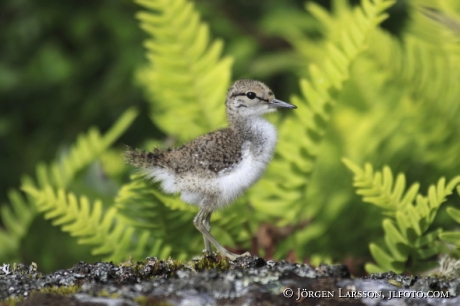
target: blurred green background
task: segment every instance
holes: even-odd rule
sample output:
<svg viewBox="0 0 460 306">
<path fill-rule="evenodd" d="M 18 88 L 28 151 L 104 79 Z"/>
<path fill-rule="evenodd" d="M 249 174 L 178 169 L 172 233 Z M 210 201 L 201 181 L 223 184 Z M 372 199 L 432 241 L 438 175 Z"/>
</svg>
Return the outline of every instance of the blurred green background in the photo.
<svg viewBox="0 0 460 306">
<path fill-rule="evenodd" d="M 139 108 L 141 114 L 120 140 L 120 143 L 138 144 L 146 138 L 155 138 L 163 136 L 148 117 L 148 107 L 141 88 L 135 84 L 134 77 L 135 71 L 146 62 L 142 43 L 147 35 L 142 32 L 133 14 L 142 9 L 130 0 L 110 1 L 4 0 L 0 7 L 0 203 L 6 205 L 8 188 L 18 188 L 22 173 L 34 176 L 36 162 L 53 160 L 82 132 L 95 125 L 103 132 L 112 125 L 124 110 L 133 105 Z M 280 99 L 288 100 L 290 95 L 298 92 L 298 79 L 302 66 L 288 42 L 282 38 L 288 24 L 303 29 L 313 29 L 307 19 L 303 18 L 305 0 L 230 1 L 220 0 L 196 0 L 196 6 L 204 21 L 209 23 L 213 36 L 222 38 L 225 42 L 224 54 L 234 56 L 233 79 L 248 77 L 260 79 L 269 84 Z M 90 260 L 99 259 L 89 255 L 89 246 L 73 247 L 75 242 L 43 219 L 37 217 L 30 232 L 31 237 L 22 246 L 21 256 L 26 262 L 35 260 L 33 250 L 39 247 L 48 251 L 52 256 L 43 255 L 42 271 L 67 266 L 77 260 Z M 404 25 L 406 10 L 404 2 L 400 1 L 390 9 L 390 17 L 382 26 L 396 35 Z M 66 247 L 75 250 L 73 259 L 67 256 Z M 273 26 L 272 18 L 279 18 L 280 27 Z M 315 1 L 326 7 L 330 7 L 330 1 Z M 315 31 L 308 33 L 311 37 L 315 37 Z M 50 241 L 43 237 L 54 237 Z"/>
</svg>

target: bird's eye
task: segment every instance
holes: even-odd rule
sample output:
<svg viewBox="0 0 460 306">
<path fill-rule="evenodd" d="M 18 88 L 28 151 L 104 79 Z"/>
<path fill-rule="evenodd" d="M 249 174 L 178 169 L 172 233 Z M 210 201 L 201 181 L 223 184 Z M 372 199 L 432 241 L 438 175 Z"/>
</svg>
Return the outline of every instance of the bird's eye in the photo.
<svg viewBox="0 0 460 306">
<path fill-rule="evenodd" d="M 252 100 L 252 99 L 256 98 L 256 94 L 253 92 L 248 92 L 246 95 L 248 98 Z"/>
</svg>

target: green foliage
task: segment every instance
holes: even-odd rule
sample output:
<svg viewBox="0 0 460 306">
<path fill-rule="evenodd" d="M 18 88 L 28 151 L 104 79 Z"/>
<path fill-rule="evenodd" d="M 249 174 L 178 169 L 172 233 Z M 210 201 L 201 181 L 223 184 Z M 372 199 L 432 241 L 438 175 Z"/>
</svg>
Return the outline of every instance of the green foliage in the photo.
<svg viewBox="0 0 460 306">
<path fill-rule="evenodd" d="M 324 259 L 362 256 L 370 251 L 361 248 L 379 240 L 381 233 L 381 219 L 362 217 L 376 214 L 380 209 L 376 206 L 359 206 L 349 190 L 349 183 L 343 179 L 346 175 L 345 170 L 338 162 L 344 156 L 359 162 L 369 161 L 375 165 L 388 164 L 406 174 L 407 181 L 419 181 L 421 186 L 427 186 L 440 177 L 458 175 L 459 162 L 454 151 L 458 152 L 458 120 L 449 120 L 459 115 L 459 102 L 447 92 L 459 90 L 455 84 L 458 70 L 447 67 L 449 62 L 455 67 L 458 63 L 455 39 L 440 39 L 437 44 L 429 43 L 430 37 L 443 37 L 450 35 L 449 30 L 422 14 L 416 4 L 408 6 L 408 11 L 414 17 L 407 21 L 406 29 L 397 37 L 377 27 L 370 32 L 360 54 L 349 68 L 349 77 L 342 88 L 334 91 L 337 97 L 330 114 L 322 141 L 319 145 L 315 167 L 303 200 L 296 203 L 300 218 L 310 220 L 309 226 L 297 233 L 297 248 L 306 255 Z M 341 33 L 347 30 L 345 14 L 347 6 L 344 2 L 336 1 L 329 18 L 323 17 L 329 23 L 334 22 L 334 26 L 328 26 L 323 38 L 312 37 L 297 37 L 296 47 L 305 49 L 309 44 L 313 50 L 300 53 L 306 59 L 319 65 L 328 59 L 324 56 L 328 42 L 340 40 Z M 288 128 L 289 147 L 283 144 L 285 136 L 281 135 L 277 153 L 289 156 L 305 138 L 298 135 L 304 131 L 298 124 Z M 441 214 L 434 221 L 433 229 L 442 224 L 444 229 L 453 227 L 452 221 Z M 402 194 L 396 188 L 383 199 L 374 198 L 376 203 L 395 200 Z M 454 13 L 453 1 L 448 1 L 439 9 L 449 14 Z M 298 167 L 293 168 L 286 164 L 277 172 L 281 173 L 298 172 Z M 291 190 L 285 192 L 278 188 L 279 194 L 288 198 L 292 195 Z M 416 37 L 411 29 L 427 29 Z M 407 190 L 409 196 L 417 187 Z M 417 42 L 417 47 L 408 47 L 413 42 Z M 279 210 L 283 215 L 292 211 Z M 287 248 L 292 248 L 292 242 L 287 242 Z M 419 58 L 419 53 L 426 53 L 424 57 Z M 389 217 L 393 211 L 386 209 Z M 430 82 L 437 87 L 432 88 Z M 402 179 L 397 177 L 396 182 Z"/>
<path fill-rule="evenodd" d="M 406 207 L 414 201 L 419 189 L 419 184 L 415 183 L 410 186 L 409 190 L 405 191 L 406 185 L 406 179 L 404 175 L 399 173 L 395 181 L 390 167 L 384 167 L 382 171 L 374 173 L 372 166 L 368 164 L 362 169 L 347 159 L 342 160 L 351 171 L 355 173 L 353 186 L 357 189 L 357 194 L 363 196 L 363 201 L 376 205 L 383 209 L 386 209 L 385 214 L 394 217 L 397 210 L 401 207 Z"/>
<path fill-rule="evenodd" d="M 455 254 L 458 258 L 460 255 L 460 232 L 458 231 L 446 231 L 440 234 L 440 238 L 444 241 L 451 244 L 455 247 L 456 251 Z M 447 212 L 452 219 L 457 223 L 460 223 L 460 209 L 459 209 L 452 207 L 447 207 Z M 458 194 L 460 195 L 460 186 L 458 186 L 457 189 Z"/>
<path fill-rule="evenodd" d="M 5 205 L 1 207 L 1 220 L 4 225 L 4 229 L 0 229 L 0 245 L 2 246 L 0 249 L 0 258 L 6 261 L 18 261 L 18 252 L 21 240 L 27 234 L 27 230 L 37 213 L 35 207 L 16 190 L 10 190 L 8 196 L 11 206 L 7 206 Z"/>
<path fill-rule="evenodd" d="M 456 183 L 456 178 L 448 182 L 437 178 L 458 176 L 460 116 L 458 77 L 459 70 L 458 34 L 453 26 L 460 21 L 459 1 L 416 1 L 364 0 L 354 7 L 344 0 L 333 0 L 329 10 L 310 0 L 305 4 L 307 12 L 297 8 L 298 2 L 268 0 L 263 3 L 233 3 L 230 11 L 225 2 L 198 1 L 196 9 L 191 1 L 138 0 L 145 10 L 136 15 L 146 33 L 147 63 L 138 69 L 135 80 L 144 88 L 148 102 L 140 106 L 142 115 L 121 140 L 126 144 L 151 150 L 154 146 L 176 146 L 194 137 L 225 125 L 224 100 L 233 70 L 234 79 L 254 77 L 266 82 L 283 101 L 291 93 L 291 102 L 299 107 L 295 111 L 270 117 L 279 129 L 279 141 L 274 158 L 262 180 L 232 206 L 214 214 L 212 219 L 213 233 L 227 247 L 265 250 L 264 241 L 269 241 L 277 259 L 295 255 L 299 261 L 341 261 L 347 257 L 361 261 L 372 256 L 376 263 L 367 265 L 369 271 L 392 269 L 396 271 L 428 269 L 434 255 L 445 251 L 445 242 L 458 246 L 456 229 L 459 212 L 450 199 L 440 205 Z M 34 73 L 39 76 L 46 72 L 38 88 L 45 88 L 30 111 L 40 119 L 24 121 L 44 123 L 47 128 L 32 123 L 38 137 L 23 136 L 30 141 L 30 148 L 22 140 L 7 150 L 24 152 L 28 164 L 33 165 L 39 156 L 50 160 L 57 146 L 62 146 L 55 163 L 36 165 L 36 178 L 25 177 L 21 184 L 26 196 L 16 191 L 9 193 L 10 205 L 2 207 L 0 238 L 0 260 L 20 260 L 25 242 L 49 235 L 33 228 L 38 213 L 83 244 L 91 246 L 93 253 L 115 261 L 152 256 L 186 258 L 200 253 L 203 243 L 191 220 L 198 209 L 161 192 L 157 185 L 144 180 L 121 162 L 120 150 L 111 146 L 131 123 L 134 113 L 130 112 L 109 133 L 102 136 L 94 129 L 80 137 L 74 146 L 64 145 L 82 128 L 69 119 L 106 126 L 129 104 L 141 104 L 137 95 L 119 83 L 137 63 L 135 52 L 125 52 L 123 56 L 87 54 L 85 64 L 78 63 L 59 45 L 49 41 L 30 58 L 36 67 L 48 67 Z M 107 50 L 140 47 L 140 30 L 134 35 L 128 24 L 91 10 L 94 17 L 117 29 Z M 374 205 L 360 204 L 352 190 L 347 170 L 340 161 L 344 156 L 359 163 L 369 162 L 377 167 L 388 165 L 405 175 L 394 176 L 387 167 L 375 174 L 368 165 L 364 169 L 348 164 L 356 175 L 356 186 L 364 201 Z M 105 28 L 88 21 L 72 28 L 71 43 L 77 44 L 85 37 L 91 37 L 90 46 L 99 46 L 88 30 Z M 13 92 L 21 92 L 18 87 L 29 83 L 30 75 L 19 81 L 9 69 L 0 69 L 1 90 L 8 87 Z M 5 136 L 20 125 L 0 111 L 0 146 Z M 118 62 L 109 68 L 94 68 L 93 74 L 77 73 L 77 66 L 91 67 L 101 60 Z M 57 87 L 59 80 L 72 85 L 75 74 L 89 80 L 81 90 Z M 383 29 L 401 21 L 405 22 L 396 35 Z M 264 223 L 274 223 L 273 234 L 261 232 Z M 53 108 L 59 113 L 59 120 L 47 114 Z M 84 247 L 66 249 L 68 257 Z M 8 101 L 21 101 L 16 95 L 7 94 Z M 44 97 L 60 105 L 43 104 Z M 410 18 L 397 18 L 400 13 L 408 13 Z M 426 196 L 418 192 L 429 186 Z M 211 39 L 211 32 L 224 39 Z M 79 102 L 79 108 L 64 107 Z M 209 23 L 202 22 L 198 10 Z M 406 182 L 420 182 L 406 187 Z"/>
<path fill-rule="evenodd" d="M 402 91 L 404 98 L 401 103 L 391 110 L 397 117 L 395 121 L 408 120 L 411 130 L 403 129 L 400 133 L 390 134 L 393 142 L 399 144 L 390 149 L 392 154 L 404 146 L 408 146 L 402 142 L 407 140 L 409 133 L 417 133 L 412 135 L 413 150 L 420 162 L 429 165 L 433 164 L 440 169 L 449 170 L 456 159 L 456 153 L 460 148 L 460 144 L 456 140 L 460 135 L 460 124 L 456 116 L 459 112 L 458 97 L 460 90 L 457 85 L 457 81 L 460 76 L 458 68 L 460 50 L 457 41 L 456 33 L 447 29 L 444 25 L 440 24 L 429 18 L 417 8 L 418 1 L 412 1 L 415 7 L 410 16 L 413 21 L 409 24 L 407 32 L 403 35 L 404 44 L 382 31 L 376 31 L 370 41 L 369 55 L 382 70 L 387 78 L 391 78 L 391 85 Z M 448 12 L 455 4 L 451 0 L 439 7 Z M 400 125 L 392 125 L 388 128 L 396 130 Z M 382 52 L 382 48 L 387 49 L 387 52 Z"/>
<path fill-rule="evenodd" d="M 395 1 L 363 1 L 363 7 L 352 9 L 348 7 L 341 12 L 341 16 L 350 26 L 345 28 L 337 42 L 332 41 L 328 42 L 323 51 L 322 63 L 309 64 L 308 71 L 309 77 L 300 80 L 300 86 L 302 97 L 293 96 L 291 102 L 299 107 L 292 116 L 282 122 L 279 134 L 279 150 L 270 166 L 265 180 L 254 189 L 251 195 L 255 206 L 265 213 L 280 217 L 280 211 L 290 214 L 282 216 L 285 221 L 290 222 L 302 214 L 303 206 L 298 204 L 305 202 L 307 188 L 314 166 L 320 143 L 325 133 L 332 110 L 337 98 L 336 92 L 341 90 L 344 82 L 349 76 L 350 66 L 362 50 L 368 35 L 387 15 L 382 12 Z M 332 27 L 331 22 L 331 17 L 326 10 L 313 3 L 309 3 L 306 8 L 326 26 Z M 272 210 L 267 209 L 264 204 L 268 201 L 273 202 Z M 287 169 L 291 171 L 282 171 Z"/>
<path fill-rule="evenodd" d="M 230 81 L 232 60 L 228 57 L 221 59 L 223 43 L 220 39 L 210 42 L 208 25 L 203 23 L 191 2 L 184 0 L 174 0 L 167 2 L 156 0 L 136 0 L 140 4 L 151 11 L 141 11 L 137 16 L 141 22 L 141 28 L 151 36 L 145 43 L 149 65 L 140 70 L 138 78 L 140 82 L 146 89 L 151 107 L 151 119 L 157 126 L 166 133 L 182 140 L 192 138 L 221 127 L 225 126 L 225 114 L 222 110 L 223 100 Z"/>
<path fill-rule="evenodd" d="M 2 221 L 6 226 L 6 231 L 0 231 L 0 243 L 2 247 L 2 255 L 7 260 L 14 260 L 17 255 L 20 241 L 28 231 L 32 220 L 40 212 L 46 212 L 45 217 L 47 219 L 60 217 L 53 225 L 61 225 L 75 220 L 92 221 L 97 222 L 102 212 L 101 202 L 96 202 L 93 215 L 89 213 L 90 209 L 87 197 L 82 197 L 78 207 L 76 198 L 74 194 L 70 194 L 67 200 L 63 188 L 68 188 L 78 174 L 96 160 L 127 128 L 138 114 L 134 109 L 129 109 L 120 119 L 103 137 L 99 134 L 98 130 L 93 128 L 85 135 L 80 135 L 74 145 L 70 147 L 69 152 L 59 160 L 48 165 L 42 163 L 38 164 L 36 172 L 36 181 L 29 177 L 23 178 L 22 189 L 30 195 L 26 199 L 15 190 L 10 193 L 11 204 L 15 212 L 14 216 L 8 206 L 2 207 Z M 54 190 L 59 190 L 58 194 Z"/>
<path fill-rule="evenodd" d="M 310 78 L 301 80 L 302 97 L 293 97 L 292 102 L 299 106 L 299 112 L 295 112 L 294 118 L 289 118 L 281 123 L 279 150 L 272 163 L 264 180 L 251 190 L 249 197 L 251 204 L 257 211 L 255 218 L 247 221 L 252 228 L 257 228 L 259 221 L 280 220 L 279 224 L 300 223 L 303 213 L 303 206 L 298 204 L 305 201 L 308 178 L 312 172 L 319 145 L 326 128 L 330 113 L 344 81 L 348 78 L 350 66 L 363 49 L 368 34 L 387 16 L 383 13 L 394 1 L 366 2 L 362 8 L 342 7 L 342 13 L 353 26 L 348 28 L 337 42 L 327 44 L 324 62 L 311 65 L 309 69 Z M 205 50 L 207 39 L 200 38 L 203 34 L 199 31 L 183 31 L 190 27 L 197 28 L 195 14 L 189 4 L 178 6 L 184 1 L 178 1 L 167 6 L 156 1 L 143 1 L 142 4 L 157 12 L 140 14 L 141 26 L 154 38 L 147 41 L 148 57 L 151 62 L 150 75 L 141 70 L 140 78 L 143 84 L 147 84 L 154 112 L 154 120 L 162 129 L 173 135 L 185 130 L 177 121 L 177 113 L 181 114 L 183 108 L 188 113 L 184 116 L 188 133 L 192 131 L 191 137 L 207 131 L 218 126 L 208 119 L 218 113 L 210 103 L 221 100 L 220 113 L 224 114 L 223 110 L 224 90 L 211 99 L 196 100 L 196 95 L 185 95 L 182 102 L 176 95 L 182 97 L 182 93 L 195 92 L 196 88 L 189 80 L 205 80 L 213 83 L 206 88 L 228 88 L 227 78 L 214 78 L 215 70 L 197 70 L 190 63 L 196 65 L 195 61 L 188 61 L 194 49 Z M 316 17 L 321 21 L 327 12 L 314 5 L 310 5 L 310 10 L 316 13 Z M 229 75 L 229 67 L 219 69 L 219 74 L 225 76 Z M 305 256 L 300 242 L 295 252 L 300 256 Z M 208 115 L 199 106 L 204 104 L 213 112 Z M 286 255 L 288 250 L 285 246 L 280 248 L 279 256 Z M 302 137 L 291 133 L 293 129 L 304 131 Z M 215 57 L 202 57 L 205 62 L 215 62 Z M 181 82 L 182 91 L 178 92 L 176 82 Z M 296 169 L 288 173 L 281 169 Z M 231 211 L 244 216 L 232 207 Z M 164 116 L 167 110 L 170 117 Z M 196 54 L 204 53 L 195 51 Z M 167 73 L 162 70 L 167 68 Z M 158 83 L 164 79 L 164 83 Z"/>
<path fill-rule="evenodd" d="M 146 89 L 152 107 L 151 118 L 160 129 L 180 140 L 188 139 L 225 125 L 224 99 L 230 82 L 232 60 L 228 57 L 220 59 L 223 46 L 221 39 L 210 42 L 208 26 L 200 21 L 199 15 L 191 2 L 179 0 L 168 3 L 153 0 L 137 1 L 151 11 L 140 12 L 137 16 L 141 21 L 141 26 L 151 37 L 146 41 L 148 65 L 139 71 L 138 80 Z M 151 228 L 151 235 L 159 249 L 169 250 L 164 254 L 184 258 L 189 254 L 198 253 L 202 246 L 202 240 L 191 222 L 197 210 L 179 200 L 177 196 L 165 195 L 158 191 L 152 190 L 152 186 L 135 177 L 134 181 L 122 188 L 120 196 L 116 202 L 121 214 L 125 215 L 127 222 L 141 228 Z M 249 243 L 249 232 L 242 226 L 248 222 L 248 218 L 241 218 L 242 205 L 236 205 L 237 208 L 225 213 L 225 218 L 219 213 L 214 213 L 212 224 L 221 241 L 228 245 Z"/>
<path fill-rule="evenodd" d="M 138 229 L 124 222 L 123 217 L 119 215 L 118 210 L 113 206 L 106 210 L 103 209 L 103 204 L 99 199 L 92 203 L 84 195 L 79 198 L 73 193 L 66 194 L 64 190 L 60 189 L 56 191 L 51 187 L 39 190 L 26 186 L 23 189 L 34 197 L 35 204 L 41 212 L 45 212 L 44 219 L 51 219 L 54 226 L 60 226 L 64 232 L 68 232 L 71 236 L 78 237 L 78 243 L 85 244 L 96 245 L 92 251 L 92 255 L 106 255 L 105 260 L 113 260 L 119 262 L 127 258 L 127 253 L 137 257 L 141 256 L 146 253 L 153 251 L 165 257 L 167 253 L 165 246 L 161 246 L 162 253 L 155 244 L 153 250 L 149 231 Z"/>
<path fill-rule="evenodd" d="M 0 72 L 0 167 L 3 171 L 0 175 L 0 202 L 5 202 L 8 189 L 20 183 L 21 174 L 33 172 L 39 160 L 53 160 L 58 150 L 66 146 L 74 140 L 76 135 L 89 126 L 96 125 L 103 129 L 108 128 L 124 110 L 133 105 L 140 107 L 143 102 L 141 90 L 132 85 L 132 76 L 137 66 L 142 63 L 142 35 L 132 14 L 139 9 L 133 2 L 125 0 L 107 3 L 70 0 L 66 3 L 56 0 L 19 1 L 13 0 L 6 0 L 1 3 L 2 17 Z M 139 128 L 150 126 L 146 120 L 138 123 Z M 132 129 L 128 133 L 131 139 L 138 139 Z"/>
<path fill-rule="evenodd" d="M 156 249 L 151 252 L 140 253 L 135 255 L 144 256 L 150 254 L 160 254 L 163 258 L 170 256 L 181 259 L 186 259 L 189 254 L 198 254 L 202 246 L 202 237 L 197 232 L 192 221 L 197 212 L 196 208 L 186 204 L 177 197 L 168 196 L 158 190 L 158 185 L 155 189 L 141 175 L 133 175 L 129 184 L 123 186 L 115 200 L 115 205 L 120 221 L 135 228 L 148 231 L 149 243 L 154 243 Z M 244 227 L 245 219 L 235 212 L 222 214 L 218 212 L 213 217 L 213 226 L 227 244 L 239 244 L 247 243 L 250 236 Z"/>
<path fill-rule="evenodd" d="M 389 271 L 400 273 L 406 270 L 417 271 L 422 271 L 438 265 L 437 260 L 432 258 L 443 251 L 443 246 L 438 238 L 448 241 L 458 233 L 442 233 L 442 228 L 433 229 L 433 223 L 441 205 L 452 192 L 460 183 L 460 176 L 455 177 L 446 185 L 446 178 L 439 179 L 437 185 L 430 185 L 426 197 L 418 193 L 419 185 L 414 183 L 406 192 L 404 174 L 399 174 L 395 180 L 391 171 L 388 167 L 384 167 L 383 171 L 374 173 L 372 166 L 368 164 L 362 169 L 348 160 L 343 161 L 354 174 L 354 185 L 358 194 L 362 196 L 364 201 L 375 205 L 384 210 L 384 214 L 388 217 L 383 220 L 382 225 L 384 233 L 384 244 L 371 243 L 369 249 L 377 264 L 367 263 L 366 270 L 370 273 Z M 449 207 L 448 212 L 455 219 L 457 210 Z"/>
<path fill-rule="evenodd" d="M 357 7 L 353 9 L 347 5 L 341 5 L 336 13 L 340 16 L 340 21 L 348 23 L 347 27 L 339 27 L 326 10 L 313 3 L 308 3 L 307 10 L 328 29 L 342 28 L 340 35 L 326 42 L 323 47 L 323 56 L 320 62 L 310 64 L 308 68 L 308 76 L 300 81 L 300 86 L 302 97 L 293 96 L 291 102 L 299 107 L 292 117 L 280 124 L 279 143 L 277 153 L 269 168 L 264 180 L 251 191 L 252 204 L 262 212 L 271 215 L 285 224 L 294 222 L 299 223 L 305 216 L 305 206 L 301 203 L 307 203 L 307 190 L 320 148 L 320 144 L 324 137 L 333 108 L 337 102 L 338 94 L 343 89 L 343 84 L 349 77 L 352 64 L 363 50 L 368 36 L 387 16 L 384 12 L 395 1 L 363 1 L 362 7 Z M 302 246 L 306 244 L 305 237 L 297 237 L 296 254 L 303 258 L 306 254 Z M 280 253 L 287 250 L 285 246 Z M 292 239 L 286 243 L 292 244 Z M 283 171 L 288 168 L 292 171 Z"/>
<path fill-rule="evenodd" d="M 163 258 L 172 255 L 176 258 L 184 259 L 187 253 L 201 242 L 201 237 L 197 236 L 189 235 L 182 233 L 192 233 L 194 230 L 193 223 L 189 221 L 194 217 L 193 208 L 185 205 L 179 199 L 167 197 L 155 189 L 139 175 L 132 175 L 131 182 L 123 186 L 115 199 L 115 205 L 120 221 L 148 234 L 142 242 L 147 243 L 154 244 L 156 252 L 150 253 L 142 250 L 148 246 L 139 246 L 141 253 L 135 255 L 142 256 L 149 254 L 157 254 Z"/>
</svg>

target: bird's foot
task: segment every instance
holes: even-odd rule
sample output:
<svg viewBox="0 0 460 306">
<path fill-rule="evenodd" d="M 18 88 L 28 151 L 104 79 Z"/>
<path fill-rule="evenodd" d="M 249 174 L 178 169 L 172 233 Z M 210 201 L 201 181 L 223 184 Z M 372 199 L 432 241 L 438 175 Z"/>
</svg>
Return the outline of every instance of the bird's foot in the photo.
<svg viewBox="0 0 460 306">
<path fill-rule="evenodd" d="M 237 258 L 244 257 L 248 257 L 253 256 L 248 252 L 246 252 L 242 254 L 235 254 L 227 251 L 225 252 L 220 251 L 221 256 L 226 257 L 230 260 L 233 261 L 237 259 Z"/>
<path fill-rule="evenodd" d="M 205 257 L 210 257 L 214 256 L 214 257 L 218 255 L 218 254 L 215 250 L 214 252 L 206 249 L 203 249 L 202 252 L 202 256 Z"/>
</svg>

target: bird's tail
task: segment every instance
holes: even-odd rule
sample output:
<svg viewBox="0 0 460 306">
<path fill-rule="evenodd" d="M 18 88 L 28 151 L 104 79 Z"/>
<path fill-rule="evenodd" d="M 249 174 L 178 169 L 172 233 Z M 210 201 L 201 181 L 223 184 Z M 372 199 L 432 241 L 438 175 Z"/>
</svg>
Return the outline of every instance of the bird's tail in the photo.
<svg viewBox="0 0 460 306">
<path fill-rule="evenodd" d="M 158 165 L 159 150 L 155 149 L 154 152 L 150 152 L 144 151 L 140 149 L 133 149 L 127 145 L 124 152 L 124 161 L 128 164 L 130 164 L 136 167 L 143 168 L 147 168 L 155 166 L 159 166 Z"/>
</svg>

